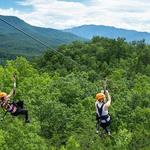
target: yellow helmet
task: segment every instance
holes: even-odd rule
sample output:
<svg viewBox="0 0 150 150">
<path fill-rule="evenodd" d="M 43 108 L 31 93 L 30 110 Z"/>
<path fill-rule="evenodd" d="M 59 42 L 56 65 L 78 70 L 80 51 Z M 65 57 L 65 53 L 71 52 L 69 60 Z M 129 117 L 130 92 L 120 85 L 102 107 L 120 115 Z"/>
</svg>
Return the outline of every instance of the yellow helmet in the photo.
<svg viewBox="0 0 150 150">
<path fill-rule="evenodd" d="M 96 96 L 96 100 L 101 101 L 105 98 L 105 94 L 103 93 L 97 93 Z"/>
<path fill-rule="evenodd" d="M 8 93 L 2 92 L 0 92 L 0 99 L 8 95 L 6 94 Z"/>
</svg>

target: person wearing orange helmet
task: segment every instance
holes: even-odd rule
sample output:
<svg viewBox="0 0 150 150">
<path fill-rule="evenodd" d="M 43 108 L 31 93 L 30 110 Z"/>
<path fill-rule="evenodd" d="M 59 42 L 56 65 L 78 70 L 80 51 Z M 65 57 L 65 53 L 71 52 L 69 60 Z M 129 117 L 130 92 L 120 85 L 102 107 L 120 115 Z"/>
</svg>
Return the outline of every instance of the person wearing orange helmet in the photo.
<svg viewBox="0 0 150 150">
<path fill-rule="evenodd" d="M 6 112 L 4 116 L 5 116 L 8 111 L 11 115 L 15 116 L 22 115 L 26 116 L 25 117 L 25 122 L 28 123 L 29 123 L 28 112 L 28 110 L 25 110 L 23 107 L 23 101 L 14 102 L 10 103 L 10 98 L 13 94 L 14 96 L 16 92 L 16 77 L 14 77 L 14 86 L 10 93 L 8 94 L 4 92 L 0 92 L 0 105 Z M 4 117 L 3 118 L 4 120 Z"/>
<path fill-rule="evenodd" d="M 102 127 L 106 133 L 110 136 L 111 136 L 110 132 L 108 128 L 109 124 L 110 126 L 111 121 L 110 114 L 109 116 L 108 110 L 111 105 L 111 97 L 107 89 L 105 92 L 105 95 L 103 91 L 101 93 L 97 93 L 96 96 L 96 100 L 95 104 L 96 110 L 96 118 L 97 122 L 96 129 L 96 133 L 100 132 L 99 131 L 99 127 Z M 107 102 L 105 102 L 105 101 L 107 97 Z"/>
</svg>

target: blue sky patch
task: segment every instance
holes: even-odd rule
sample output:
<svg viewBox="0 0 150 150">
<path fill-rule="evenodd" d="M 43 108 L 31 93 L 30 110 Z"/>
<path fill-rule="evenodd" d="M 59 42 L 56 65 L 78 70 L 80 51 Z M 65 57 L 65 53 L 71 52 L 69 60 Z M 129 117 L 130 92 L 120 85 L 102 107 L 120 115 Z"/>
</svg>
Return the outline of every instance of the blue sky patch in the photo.
<svg viewBox="0 0 150 150">
<path fill-rule="evenodd" d="M 32 6 L 23 6 L 18 4 L 18 2 L 21 2 L 23 0 L 0 0 L 0 8 L 5 9 L 13 8 L 17 10 L 23 11 L 24 12 L 28 12 L 32 11 Z"/>
</svg>

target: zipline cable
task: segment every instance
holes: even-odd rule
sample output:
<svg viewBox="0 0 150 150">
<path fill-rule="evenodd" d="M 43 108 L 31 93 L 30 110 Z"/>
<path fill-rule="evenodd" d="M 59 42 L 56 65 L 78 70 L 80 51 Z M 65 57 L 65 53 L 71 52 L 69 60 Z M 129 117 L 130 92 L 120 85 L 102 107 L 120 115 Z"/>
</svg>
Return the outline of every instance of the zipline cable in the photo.
<svg viewBox="0 0 150 150">
<path fill-rule="evenodd" d="M 0 15 L 0 20 L 10 26 L 22 33 L 29 37 L 33 40 L 39 43 L 49 49 L 50 49 L 64 57 L 64 58 L 69 59 L 74 63 L 77 65 L 81 65 L 80 64 L 71 58 L 67 56 L 66 56 L 60 52 L 59 52 L 53 48 L 52 48 L 47 44 L 36 38 L 26 32 L 21 29 L 20 29 L 17 27 L 13 25 L 7 21 L 1 18 L 1 17 Z"/>
</svg>

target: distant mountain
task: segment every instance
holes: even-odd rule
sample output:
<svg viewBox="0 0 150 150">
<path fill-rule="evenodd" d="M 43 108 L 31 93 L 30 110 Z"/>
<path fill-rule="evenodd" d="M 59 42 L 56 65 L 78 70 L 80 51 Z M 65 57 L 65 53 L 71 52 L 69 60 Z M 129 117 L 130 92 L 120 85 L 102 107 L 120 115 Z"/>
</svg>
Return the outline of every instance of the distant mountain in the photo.
<svg viewBox="0 0 150 150">
<path fill-rule="evenodd" d="M 46 49 L 45 47 L 28 37 L 22 33 L 11 27 L 5 23 L 0 20 L 0 53 L 11 54 L 15 54 L 20 55 L 24 54 L 25 55 L 32 56 L 38 55 L 43 52 L 44 49 Z M 76 40 L 84 40 L 84 39 L 75 35 L 71 33 L 67 33 L 63 31 L 49 28 L 44 28 L 32 26 L 28 24 L 22 20 L 16 17 L 12 16 L 4 16 L 0 15 L 0 19 L 1 18 L 6 21 L 34 37 L 49 45 L 49 47 L 56 47 L 61 44 L 64 44 L 69 43 Z"/>
<path fill-rule="evenodd" d="M 115 39 L 119 37 L 127 38 L 126 39 L 126 41 L 137 41 L 145 39 L 146 43 L 149 43 L 150 45 L 150 33 L 144 32 L 140 32 L 133 30 L 129 30 L 117 28 L 109 26 L 97 25 L 85 25 L 81 26 L 69 29 L 64 30 L 64 31 L 72 33 L 77 35 L 78 36 L 85 38 L 90 39 L 94 36 L 101 36 L 109 38 L 115 38 Z"/>
</svg>

